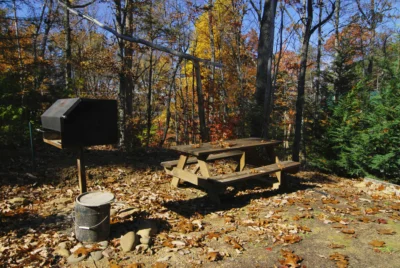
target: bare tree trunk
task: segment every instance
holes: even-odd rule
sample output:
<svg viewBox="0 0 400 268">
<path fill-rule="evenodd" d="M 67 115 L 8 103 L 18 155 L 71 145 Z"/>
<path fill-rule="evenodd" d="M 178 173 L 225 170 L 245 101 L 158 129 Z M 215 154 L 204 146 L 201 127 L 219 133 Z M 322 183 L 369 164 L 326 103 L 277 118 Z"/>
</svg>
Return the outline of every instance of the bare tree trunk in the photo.
<svg viewBox="0 0 400 268">
<path fill-rule="evenodd" d="M 182 59 L 178 61 L 174 69 L 171 81 L 169 88 L 168 94 L 167 105 L 167 109 L 165 126 L 162 138 L 160 141 L 159 146 L 162 147 L 165 141 L 167 136 L 170 123 L 171 115 L 171 108 L 170 110 L 173 87 L 174 89 L 176 86 L 175 80 L 177 72 L 182 61 Z"/>
<path fill-rule="evenodd" d="M 340 16 L 341 0 L 337 0 L 336 2 L 335 13 L 334 27 L 335 35 L 335 40 L 334 44 L 335 50 L 335 60 L 338 61 L 339 55 L 339 30 Z M 335 101 L 338 101 L 339 93 L 339 89 L 337 88 L 338 82 L 340 78 L 340 74 L 338 72 L 335 74 L 334 91 L 335 97 Z"/>
<path fill-rule="evenodd" d="M 151 103 L 152 95 L 152 86 L 153 66 L 153 50 L 154 49 L 150 48 L 150 56 L 149 63 L 150 65 L 148 81 L 147 103 L 147 128 L 146 143 L 146 147 L 150 146 L 149 145 L 150 139 L 150 134 L 152 119 L 152 107 Z"/>
<path fill-rule="evenodd" d="M 322 27 L 321 23 L 322 19 L 322 11 L 323 5 L 322 0 L 319 0 L 318 4 L 319 8 L 318 23 L 321 27 L 318 27 L 318 41 L 317 45 L 316 74 L 315 93 L 315 97 L 314 106 L 315 104 L 313 126 L 314 137 L 316 136 L 319 117 L 319 112 L 318 114 L 320 103 L 320 95 L 321 73 L 321 66 L 322 44 Z"/>
<path fill-rule="evenodd" d="M 195 119 L 195 81 L 195 74 L 194 65 L 192 68 L 192 86 L 191 84 L 192 92 L 192 97 L 191 114 L 191 118 L 192 126 L 191 124 L 192 136 L 192 143 L 196 143 L 196 136 Z M 188 87 L 188 82 L 187 85 Z"/>
<path fill-rule="evenodd" d="M 310 38 L 314 31 L 327 22 L 332 16 L 335 8 L 335 4 L 333 4 L 333 8 L 330 14 L 326 18 L 312 28 L 313 14 L 313 0 L 307 0 L 307 5 L 306 9 L 307 11 L 305 19 L 305 24 L 303 38 L 302 43 L 300 63 L 300 68 L 298 76 L 298 94 L 296 104 L 295 136 L 294 139 L 292 158 L 295 161 L 299 161 L 300 148 L 300 144 L 302 139 L 302 132 L 303 110 L 305 98 L 304 96 L 307 65 L 308 52 L 309 42 Z"/>
<path fill-rule="evenodd" d="M 65 38 L 64 45 L 65 69 L 65 90 L 68 90 L 67 91 L 71 89 L 72 75 L 72 67 L 71 63 L 72 59 L 71 46 L 71 35 L 70 20 L 70 16 L 68 8 L 64 8 L 64 29 L 65 33 L 64 34 Z M 75 93 L 75 95 L 79 97 L 79 93 L 76 88 Z M 68 6 L 69 4 L 70 0 L 66 0 L 67 4 Z"/>
<path fill-rule="evenodd" d="M 271 74 L 272 70 L 272 59 L 273 51 L 274 31 L 275 17 L 277 4 L 277 0 L 265 0 L 263 10 L 263 14 L 260 22 L 261 26 L 258 47 L 257 69 L 255 98 L 257 106 L 259 110 L 253 117 L 252 128 L 252 136 L 261 136 L 265 138 L 268 136 L 269 121 L 270 115 L 270 109 L 272 86 L 272 78 Z M 262 115 L 258 117 L 259 111 L 263 111 Z M 262 122 L 260 122 L 260 118 L 262 118 Z"/>
<path fill-rule="evenodd" d="M 272 112 L 274 108 L 274 94 L 276 87 L 277 76 L 279 71 L 280 63 L 282 58 L 283 50 L 283 38 L 284 20 L 284 16 L 283 16 L 285 8 L 284 4 L 283 2 L 280 6 L 280 10 L 281 16 L 279 32 L 279 51 L 277 61 L 275 64 L 275 68 L 273 78 L 272 77 L 273 84 L 272 86 L 273 90 L 271 93 L 271 103 L 270 105 L 271 115 L 272 117 Z M 272 135 L 273 138 L 276 135 Z"/>
<path fill-rule="evenodd" d="M 204 98 L 202 89 L 201 80 L 200 65 L 198 61 L 193 61 L 193 65 L 195 69 L 196 77 L 196 90 L 198 98 L 198 109 L 200 128 L 200 133 L 202 141 L 205 142 L 209 140 L 208 131 L 206 124 L 205 118 L 204 103 Z"/>
<path fill-rule="evenodd" d="M 213 118 L 213 107 L 214 100 L 215 78 L 216 67 L 211 65 L 211 78 L 209 91 L 208 98 L 208 114 L 209 112 L 208 120 L 210 124 L 212 124 Z M 213 26 L 213 14 L 212 12 L 213 0 L 209 0 L 208 3 L 209 7 L 208 16 L 208 22 L 210 39 L 211 57 L 211 61 L 215 62 L 216 53 L 215 48 L 215 42 Z"/>
<path fill-rule="evenodd" d="M 316 70 L 317 77 L 316 81 L 316 85 L 315 106 L 318 107 L 319 105 L 320 86 L 321 78 L 321 64 L 322 36 L 322 26 L 320 25 L 320 27 L 318 27 L 318 37 L 317 50 L 317 54 L 316 65 L 317 63 Z M 321 24 L 321 23 L 322 19 L 322 6 L 323 8 L 322 0 L 319 0 L 318 4 L 319 6 L 319 10 L 318 23 Z M 318 108 L 316 108 L 317 112 Z"/>
</svg>

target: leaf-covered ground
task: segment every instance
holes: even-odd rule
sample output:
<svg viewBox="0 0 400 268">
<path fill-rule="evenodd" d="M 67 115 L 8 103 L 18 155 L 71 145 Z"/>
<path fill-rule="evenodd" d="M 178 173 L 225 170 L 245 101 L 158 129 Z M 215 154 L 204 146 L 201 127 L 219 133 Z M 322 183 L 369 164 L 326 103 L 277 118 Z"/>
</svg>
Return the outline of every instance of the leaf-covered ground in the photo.
<svg viewBox="0 0 400 268">
<path fill-rule="evenodd" d="M 90 191 L 105 190 L 115 194 L 117 200 L 112 204 L 111 233 L 107 244 L 87 243 L 81 244 L 75 239 L 72 213 L 75 199 L 79 194 L 77 183 L 74 153 L 45 148 L 37 154 L 37 168 L 35 172 L 31 171 L 27 153 L 9 151 L 1 156 L 1 190 L 0 267 L 36 267 L 41 266 L 64 267 L 69 265 L 73 267 L 263 267 L 396 267 L 400 262 L 400 187 L 363 180 L 351 180 L 314 172 L 301 172 L 290 177 L 290 188 L 284 192 L 271 190 L 273 179 L 248 181 L 229 187 L 220 206 L 213 205 L 202 190 L 187 184 L 177 189 L 169 187 L 170 178 L 164 174 L 159 162 L 173 159 L 177 156 L 167 151 L 138 152 L 126 154 L 111 150 L 86 150 L 88 183 Z M 144 221 L 154 226 L 155 233 L 151 238 L 148 248 L 139 245 L 126 253 L 121 248 L 121 236 L 131 231 L 136 231 Z M 219 161 L 214 166 L 214 172 L 229 172 L 231 167 L 227 161 Z M 82 257 L 82 261 L 71 265 L 67 263 L 67 256 L 71 254 L 77 257 Z M 100 260 L 96 261 L 89 255 L 101 251 Z"/>
</svg>

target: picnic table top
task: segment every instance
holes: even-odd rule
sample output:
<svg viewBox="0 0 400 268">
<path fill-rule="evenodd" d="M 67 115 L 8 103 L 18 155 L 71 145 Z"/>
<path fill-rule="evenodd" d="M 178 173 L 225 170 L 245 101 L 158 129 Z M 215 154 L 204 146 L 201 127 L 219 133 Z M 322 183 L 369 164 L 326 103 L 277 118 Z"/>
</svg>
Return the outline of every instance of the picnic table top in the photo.
<svg viewBox="0 0 400 268">
<path fill-rule="evenodd" d="M 281 141 L 273 140 L 264 140 L 260 138 L 244 138 L 242 139 L 238 139 L 221 141 L 204 143 L 191 145 L 180 145 L 171 147 L 171 149 L 187 154 L 197 156 L 203 156 L 211 154 L 221 153 L 236 150 L 246 149 L 250 148 L 266 146 L 273 146 L 281 143 Z"/>
</svg>

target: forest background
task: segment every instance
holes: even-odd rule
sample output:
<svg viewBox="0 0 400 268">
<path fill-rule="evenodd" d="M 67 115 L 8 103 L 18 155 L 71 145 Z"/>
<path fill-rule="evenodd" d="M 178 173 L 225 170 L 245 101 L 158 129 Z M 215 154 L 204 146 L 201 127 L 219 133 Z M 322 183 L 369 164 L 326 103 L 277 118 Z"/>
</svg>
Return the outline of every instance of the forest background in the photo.
<svg viewBox="0 0 400 268">
<path fill-rule="evenodd" d="M 40 128 L 40 116 L 56 99 L 75 97 L 117 99 L 119 103 L 120 148 L 128 151 L 143 146 L 160 146 L 253 136 L 283 140 L 283 154 L 294 160 L 300 160 L 305 168 L 312 168 L 347 176 L 370 176 L 400 183 L 400 49 L 399 4 L 394 0 L 316 0 L 255 1 L 251 0 L 203 0 L 191 1 L 169 0 L 58 1 L 54 0 L 0 0 L 0 148 L 24 148 L 29 146 L 29 122 L 36 128 Z M 34 135 L 40 144 L 40 135 Z"/>
</svg>

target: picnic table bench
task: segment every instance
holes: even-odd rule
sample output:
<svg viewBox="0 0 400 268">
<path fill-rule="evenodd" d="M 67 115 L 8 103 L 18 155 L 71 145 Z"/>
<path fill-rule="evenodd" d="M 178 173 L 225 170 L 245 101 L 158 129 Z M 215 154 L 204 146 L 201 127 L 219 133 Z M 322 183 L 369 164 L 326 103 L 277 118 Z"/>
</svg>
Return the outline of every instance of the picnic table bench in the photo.
<svg viewBox="0 0 400 268">
<path fill-rule="evenodd" d="M 227 185 L 243 180 L 270 174 L 275 174 L 278 181 L 273 184 L 273 188 L 277 189 L 285 186 L 284 173 L 295 172 L 299 169 L 300 163 L 292 161 L 279 161 L 274 152 L 274 147 L 282 142 L 274 140 L 263 140 L 260 138 L 247 138 L 218 142 L 213 142 L 191 145 L 183 145 L 170 147 L 181 154 L 178 160 L 167 161 L 161 163 L 167 174 L 173 176 L 171 186 L 178 187 L 181 182 L 185 181 L 204 188 L 212 200 L 219 203 L 219 195 Z M 276 162 L 270 164 L 245 170 L 246 162 L 246 152 L 262 147 L 265 147 L 268 154 L 274 158 Z M 227 174 L 211 176 L 210 168 L 208 163 L 217 160 L 226 158 L 233 158 L 237 160 L 238 164 L 234 172 Z M 191 164 L 196 164 L 194 171 L 185 170 L 185 167 Z"/>
</svg>

